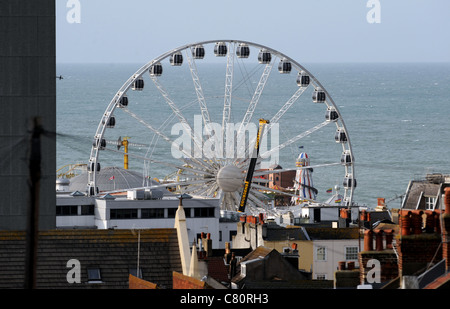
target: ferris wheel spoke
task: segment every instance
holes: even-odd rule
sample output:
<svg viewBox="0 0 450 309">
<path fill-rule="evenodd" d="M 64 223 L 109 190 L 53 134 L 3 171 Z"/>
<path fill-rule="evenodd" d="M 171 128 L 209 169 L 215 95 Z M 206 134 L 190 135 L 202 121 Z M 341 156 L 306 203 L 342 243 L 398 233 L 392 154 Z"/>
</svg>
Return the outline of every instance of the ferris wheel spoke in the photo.
<svg viewBox="0 0 450 309">
<path fill-rule="evenodd" d="M 128 109 L 127 108 L 123 108 L 123 110 L 136 120 L 143 125 L 162 138 L 173 147 L 177 149 L 182 152 L 185 156 L 191 159 L 191 160 L 204 168 L 210 168 L 212 167 L 199 160 L 195 158 L 192 154 L 188 152 L 176 142 L 172 140 L 164 134 L 155 128 L 144 120 Z"/>
<path fill-rule="evenodd" d="M 197 98 L 201 112 L 203 121 L 205 126 L 205 129 L 209 131 L 211 121 L 205 98 L 199 77 L 197 67 L 194 59 L 189 55 L 192 54 L 192 48 L 188 48 L 190 49 L 186 49 L 186 57 L 188 60 L 189 67 L 194 86 L 196 92 Z"/>
<path fill-rule="evenodd" d="M 262 208 L 266 208 L 266 205 L 253 193 L 255 192 L 250 191 L 248 196 L 249 200 L 253 202 L 255 205 L 256 206 Z"/>
<path fill-rule="evenodd" d="M 258 84 L 256 88 L 245 115 L 244 116 L 237 133 L 238 139 L 241 138 L 241 133 L 243 129 L 245 129 L 251 120 L 252 117 L 258 103 L 261 95 L 268 79 L 272 70 L 273 65 L 275 61 L 271 61 L 271 62 L 266 64 L 265 68 L 261 76 Z"/>
<path fill-rule="evenodd" d="M 251 193 L 255 195 L 258 199 L 263 200 L 269 199 L 264 193 L 260 192 L 260 189 L 251 188 Z"/>
<path fill-rule="evenodd" d="M 269 187 L 265 187 L 257 184 L 254 184 L 253 182 L 252 187 L 260 189 L 266 191 L 270 191 L 275 193 L 284 195 L 289 196 L 297 197 L 297 195 L 286 192 L 279 190 L 274 189 Z"/>
<path fill-rule="evenodd" d="M 336 162 L 332 163 L 328 163 L 308 166 L 299 167 L 288 169 L 277 169 L 260 171 L 256 171 L 253 175 L 255 177 L 262 176 L 270 174 L 286 172 L 291 171 L 295 171 L 303 169 L 318 168 L 327 167 L 331 166 L 342 165 L 342 163 L 340 162 Z M 260 182 L 258 181 L 261 180 L 257 178 L 252 181 Z"/>
<path fill-rule="evenodd" d="M 261 158 L 266 158 L 272 154 L 273 152 L 278 151 L 305 137 L 331 123 L 330 121 L 325 121 L 308 130 L 294 137 L 264 153 L 261 156 Z"/>
<path fill-rule="evenodd" d="M 167 92 L 163 87 L 158 80 L 156 76 L 151 75 L 151 78 L 153 82 L 164 98 L 166 102 L 178 118 L 185 131 L 190 133 L 191 139 L 197 147 L 197 149 L 201 150 L 202 149 L 202 145 L 203 143 L 202 138 L 197 136 L 196 133 L 191 127 L 181 112 L 181 111 L 177 106 L 172 100 Z"/>
<path fill-rule="evenodd" d="M 232 102 L 231 102 L 233 86 L 232 87 L 233 82 L 234 72 L 234 59 L 235 43 L 230 41 L 229 46 L 229 50 L 227 54 L 227 61 L 225 79 L 225 87 L 224 100 L 222 116 L 222 136 L 221 141 L 224 142 L 225 140 L 225 131 L 227 127 L 230 120 L 231 114 L 231 106 Z"/>
<path fill-rule="evenodd" d="M 280 109 L 272 118 L 270 121 L 270 123 L 278 123 L 280 119 L 289 109 L 297 100 L 304 92 L 307 88 L 308 87 L 300 87 L 300 88 L 296 90 L 296 91 L 291 97 Z M 267 132 L 269 129 L 266 131 Z"/>
</svg>

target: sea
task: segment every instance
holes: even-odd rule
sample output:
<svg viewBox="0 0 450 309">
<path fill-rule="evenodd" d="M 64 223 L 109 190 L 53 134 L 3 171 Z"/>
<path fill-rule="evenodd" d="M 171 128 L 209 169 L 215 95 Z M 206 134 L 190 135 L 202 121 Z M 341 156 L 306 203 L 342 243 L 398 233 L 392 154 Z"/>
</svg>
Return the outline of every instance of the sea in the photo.
<svg viewBox="0 0 450 309">
<path fill-rule="evenodd" d="M 358 183 L 353 193 L 353 200 L 356 204 L 372 207 L 376 206 L 377 198 L 385 198 L 388 208 L 398 208 L 410 180 L 424 179 L 428 173 L 450 174 L 450 63 L 301 63 L 319 81 L 333 99 L 347 130 L 354 159 L 353 174 Z M 129 90 L 127 94 L 134 117 L 118 108 L 114 110 L 117 125 L 105 134 L 107 141 L 116 141 L 125 137 L 129 139 L 130 169 L 147 173 L 154 178 L 162 179 L 175 171 L 174 164 L 180 164 L 171 145 L 154 134 L 145 124 L 149 124 L 174 139 L 181 138 L 180 122 L 167 103 L 167 99 L 174 103 L 190 124 L 201 114 L 192 77 L 187 63 L 183 63 L 185 74 L 178 73 L 180 69 L 170 66 L 168 61 L 163 63 L 164 71 L 159 80 L 167 96 L 163 96 L 146 73 L 144 90 L 140 92 Z M 62 169 L 69 164 L 89 162 L 93 140 L 104 114 L 113 97 L 132 75 L 146 63 L 83 64 L 57 63 L 57 75 L 64 77 L 57 80 L 57 168 Z M 278 164 L 285 168 L 293 168 L 300 152 L 308 153 L 311 166 L 339 162 L 342 148 L 334 139 L 336 125 L 330 124 L 282 149 L 278 155 L 271 158 L 271 163 Z M 325 109 L 312 101 L 310 88 L 309 94 L 306 90 L 281 119 L 278 128 L 272 130 L 270 145 L 288 140 L 324 121 Z M 226 74 L 226 60 L 199 64 L 197 69 L 211 122 L 222 123 Z M 295 74 L 278 74 L 275 66 L 267 80 L 251 122 L 257 124 L 258 118 L 269 118 L 274 115 L 296 90 Z M 234 65 L 233 92 L 231 97 L 232 123 L 239 123 L 246 113 L 247 106 L 254 95 L 263 71 L 261 64 L 246 65 L 240 62 Z M 318 198 L 323 200 L 329 197 L 327 189 L 342 185 L 345 170 L 339 165 L 335 170 L 317 167 L 312 170 L 314 183 L 320 186 Z M 107 145 L 111 150 L 102 152 L 99 158 L 102 168 L 109 166 L 122 166 L 123 157 L 113 142 Z M 146 161 L 141 157 L 150 157 L 155 161 Z M 136 150 L 136 157 L 130 156 Z"/>
</svg>

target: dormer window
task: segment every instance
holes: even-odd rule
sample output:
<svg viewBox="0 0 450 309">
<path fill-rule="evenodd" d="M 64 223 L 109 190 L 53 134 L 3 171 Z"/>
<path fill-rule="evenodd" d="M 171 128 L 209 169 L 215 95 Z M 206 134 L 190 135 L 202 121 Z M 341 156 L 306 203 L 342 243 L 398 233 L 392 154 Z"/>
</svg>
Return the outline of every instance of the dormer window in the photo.
<svg viewBox="0 0 450 309">
<path fill-rule="evenodd" d="M 89 267 L 87 270 L 88 279 L 88 283 L 100 283 L 102 282 L 101 277 L 100 267 Z"/>
<path fill-rule="evenodd" d="M 434 210 L 434 206 L 435 204 L 436 198 L 432 196 L 424 196 L 425 204 L 425 209 L 428 210 Z"/>
</svg>

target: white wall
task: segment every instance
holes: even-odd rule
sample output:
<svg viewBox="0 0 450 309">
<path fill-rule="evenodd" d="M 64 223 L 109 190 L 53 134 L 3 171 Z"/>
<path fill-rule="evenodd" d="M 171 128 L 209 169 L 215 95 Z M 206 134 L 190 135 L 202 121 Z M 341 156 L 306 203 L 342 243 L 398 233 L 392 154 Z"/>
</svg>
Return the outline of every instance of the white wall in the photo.
<svg viewBox="0 0 450 309">
<path fill-rule="evenodd" d="M 343 261 L 355 261 L 355 267 L 358 267 L 358 260 L 346 260 L 346 247 L 359 247 L 359 239 L 341 239 L 339 240 L 313 240 L 313 257 L 314 261 L 313 266 L 313 279 L 316 279 L 318 274 L 325 274 L 327 280 L 333 280 L 335 273 L 338 267 L 338 262 Z M 326 247 L 326 261 L 319 261 L 317 258 L 317 247 Z"/>
</svg>

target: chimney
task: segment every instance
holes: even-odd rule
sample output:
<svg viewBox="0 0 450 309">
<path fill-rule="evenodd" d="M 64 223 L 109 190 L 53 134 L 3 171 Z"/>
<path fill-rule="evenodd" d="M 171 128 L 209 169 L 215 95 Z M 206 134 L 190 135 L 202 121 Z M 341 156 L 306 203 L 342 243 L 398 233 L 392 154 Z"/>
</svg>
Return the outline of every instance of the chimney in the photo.
<svg viewBox="0 0 450 309">
<path fill-rule="evenodd" d="M 364 234 L 364 251 L 372 251 L 373 249 L 373 231 L 371 230 L 366 230 Z"/>
<path fill-rule="evenodd" d="M 445 261 L 446 271 L 449 272 L 450 270 L 450 247 L 449 243 L 450 237 L 449 238 L 450 230 L 450 187 L 446 187 L 444 191 L 444 195 L 445 211 L 443 215 L 442 216 L 442 225 L 441 229 L 442 233 L 443 258 Z"/>
<path fill-rule="evenodd" d="M 225 251 L 224 258 L 226 262 L 226 264 L 229 264 L 231 259 L 232 254 L 231 253 L 230 244 L 229 242 L 225 242 Z"/>
<path fill-rule="evenodd" d="M 411 211 L 411 219 L 412 233 L 416 235 L 418 235 L 422 233 L 422 221 L 423 221 L 422 217 L 423 211 L 419 210 L 415 210 Z"/>
<path fill-rule="evenodd" d="M 411 233 L 411 211 L 407 210 L 400 210 L 399 213 L 400 217 L 399 221 L 401 230 L 400 233 L 403 236 L 410 235 Z"/>
<path fill-rule="evenodd" d="M 383 234 L 384 234 L 383 230 L 378 229 L 376 230 L 375 231 L 375 235 L 376 251 L 383 251 Z"/>
<path fill-rule="evenodd" d="M 393 238 L 394 230 L 392 229 L 386 229 L 385 231 L 384 229 L 385 234 L 386 244 L 386 249 L 393 249 Z"/>
<path fill-rule="evenodd" d="M 208 257 L 212 256 L 212 241 L 210 237 L 211 237 L 210 233 L 207 233 L 206 238 L 205 240 L 204 235 L 204 233 L 202 233 L 202 245 L 204 249 L 207 258 Z"/>
</svg>

